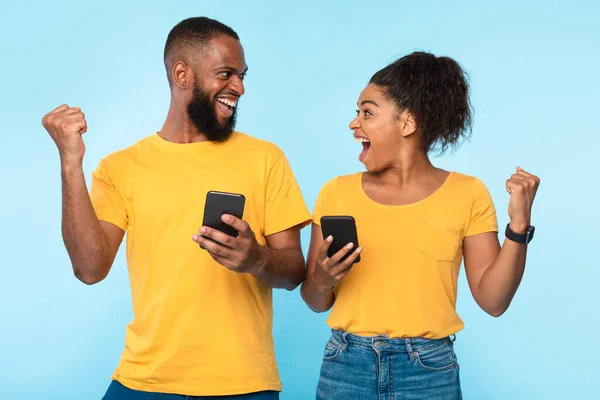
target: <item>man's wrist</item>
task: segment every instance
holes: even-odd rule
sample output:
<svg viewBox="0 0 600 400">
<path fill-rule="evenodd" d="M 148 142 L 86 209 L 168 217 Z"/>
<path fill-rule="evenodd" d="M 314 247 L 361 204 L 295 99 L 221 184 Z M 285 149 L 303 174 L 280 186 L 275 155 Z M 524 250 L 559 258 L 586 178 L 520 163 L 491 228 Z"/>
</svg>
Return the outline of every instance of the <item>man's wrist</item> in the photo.
<svg viewBox="0 0 600 400">
<path fill-rule="evenodd" d="M 267 267 L 270 257 L 270 253 L 268 247 L 264 246 L 258 245 L 255 251 L 254 261 L 252 262 L 251 269 L 249 273 L 257 278 L 263 275 Z"/>
<path fill-rule="evenodd" d="M 82 159 L 70 159 L 61 157 L 61 171 L 65 174 L 69 174 L 73 172 L 77 172 L 83 169 L 82 163 Z"/>
</svg>

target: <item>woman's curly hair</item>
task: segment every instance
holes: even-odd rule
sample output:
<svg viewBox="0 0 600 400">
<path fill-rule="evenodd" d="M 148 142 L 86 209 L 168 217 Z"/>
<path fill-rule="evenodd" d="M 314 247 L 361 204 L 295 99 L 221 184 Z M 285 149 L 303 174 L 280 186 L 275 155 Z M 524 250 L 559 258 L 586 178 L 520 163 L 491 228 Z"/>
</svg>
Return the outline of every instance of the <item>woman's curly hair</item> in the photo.
<svg viewBox="0 0 600 400">
<path fill-rule="evenodd" d="M 472 109 L 469 99 L 469 86 L 466 74 L 456 61 L 448 57 L 437 57 L 433 54 L 422 52 L 414 52 L 395 61 L 373 75 L 370 82 L 383 90 L 386 97 L 394 101 L 400 111 L 406 110 L 413 114 L 416 119 L 417 126 L 422 135 L 422 142 L 424 150 L 428 152 L 435 147 L 440 148 L 440 154 L 445 152 L 449 147 L 455 147 L 470 134 L 472 125 Z"/>
</svg>

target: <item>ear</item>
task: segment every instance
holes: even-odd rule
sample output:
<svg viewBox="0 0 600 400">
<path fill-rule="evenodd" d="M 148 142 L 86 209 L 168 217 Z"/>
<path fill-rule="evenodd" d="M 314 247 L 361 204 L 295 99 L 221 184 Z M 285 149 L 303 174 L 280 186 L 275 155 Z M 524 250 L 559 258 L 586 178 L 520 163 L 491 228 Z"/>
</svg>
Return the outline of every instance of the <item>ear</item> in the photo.
<svg viewBox="0 0 600 400">
<path fill-rule="evenodd" d="M 173 67 L 172 72 L 172 80 L 174 85 L 176 85 L 182 89 L 188 89 L 192 87 L 194 80 L 194 75 L 192 70 L 187 64 L 182 61 L 178 61 Z"/>
<path fill-rule="evenodd" d="M 417 125 L 416 120 L 413 114 L 406 110 L 405 110 L 400 113 L 399 120 L 399 124 L 402 136 L 406 138 L 410 136 L 415 133 L 417 129 Z"/>
</svg>

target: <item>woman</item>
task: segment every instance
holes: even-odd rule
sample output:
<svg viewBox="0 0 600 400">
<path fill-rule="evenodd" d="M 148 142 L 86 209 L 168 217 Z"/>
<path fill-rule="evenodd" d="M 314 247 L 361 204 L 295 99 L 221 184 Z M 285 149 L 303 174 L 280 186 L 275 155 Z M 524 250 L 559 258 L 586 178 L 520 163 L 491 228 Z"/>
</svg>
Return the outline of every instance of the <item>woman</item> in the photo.
<svg viewBox="0 0 600 400">
<path fill-rule="evenodd" d="M 359 158 L 368 171 L 334 178 L 322 188 L 315 207 L 306 278 L 301 290 L 304 300 L 317 313 L 333 308 L 327 322 L 334 332 L 326 345 L 317 392 L 317 399 L 461 399 L 459 368 L 453 348 L 454 334 L 464 327 L 456 312 L 457 280 L 463 256 L 469 286 L 478 306 L 496 318 L 506 311 L 518 287 L 524 270 L 527 245 L 534 231 L 530 223 L 531 207 L 539 182 L 537 177 L 519 168 L 505 183 L 510 197 L 508 211 L 510 222 L 505 231 L 507 238 L 500 247 L 494 204 L 485 185 L 476 178 L 434 167 L 428 157 L 429 150 L 453 148 L 469 132 L 471 121 L 468 85 L 461 67 L 453 59 L 417 52 L 401 58 L 375 74 L 359 96 L 357 116 L 349 125 L 363 148 Z M 334 238 L 323 238 L 319 224 L 321 216 L 348 215 L 355 217 L 360 247 L 353 249 L 351 243 L 330 258 L 326 254 Z M 352 263 L 360 253 L 360 263 Z M 350 257 L 338 263 L 350 251 Z"/>
</svg>

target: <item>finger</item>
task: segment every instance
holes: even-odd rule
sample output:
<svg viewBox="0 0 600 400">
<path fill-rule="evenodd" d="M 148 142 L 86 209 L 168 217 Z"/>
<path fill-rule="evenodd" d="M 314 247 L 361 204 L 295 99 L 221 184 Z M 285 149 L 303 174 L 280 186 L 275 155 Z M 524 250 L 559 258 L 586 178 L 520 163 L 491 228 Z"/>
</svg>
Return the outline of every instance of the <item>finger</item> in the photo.
<svg viewBox="0 0 600 400">
<path fill-rule="evenodd" d="M 84 114 L 80 111 L 82 110 L 78 107 L 72 107 L 74 108 L 69 108 L 63 111 L 63 115 Z"/>
<path fill-rule="evenodd" d="M 200 237 L 201 246 L 209 252 L 214 254 L 218 256 L 230 259 L 230 249 L 212 240 L 206 238 Z"/>
<path fill-rule="evenodd" d="M 340 274 L 344 275 L 351 269 L 354 264 L 354 262 L 358 257 L 362 251 L 362 247 L 359 247 L 354 251 L 342 262 L 337 265 L 332 271 L 332 275 L 340 275 Z"/>
<path fill-rule="evenodd" d="M 338 264 L 341 259 L 354 247 L 354 243 L 348 243 L 341 249 L 330 258 L 331 263 L 334 265 Z"/>
<path fill-rule="evenodd" d="M 526 185 L 525 181 L 521 181 L 516 179 L 508 179 L 506 183 L 506 189 L 509 194 L 511 194 L 515 192 L 519 192 L 523 191 Z"/>
<path fill-rule="evenodd" d="M 68 122 L 69 132 L 72 128 L 72 130 L 77 132 L 81 134 L 83 130 L 87 130 L 87 124 L 84 118 L 80 115 L 81 113 L 78 115 L 76 114 L 65 119 Z"/>
<path fill-rule="evenodd" d="M 517 171 L 515 175 L 529 177 L 533 177 L 535 176 L 531 174 L 519 167 L 517 167 Z"/>
<path fill-rule="evenodd" d="M 519 167 L 517 167 L 517 175 L 526 177 L 533 180 L 538 183 L 540 182 L 540 178 L 526 171 Z"/>
<path fill-rule="evenodd" d="M 322 261 L 326 260 L 328 257 L 328 249 L 330 248 L 331 244 L 333 241 L 333 236 L 330 235 L 324 240 L 319 249 L 317 258 Z"/>
<path fill-rule="evenodd" d="M 199 231 L 202 236 L 210 238 L 226 247 L 231 248 L 235 248 L 236 241 L 233 237 L 218 230 L 207 227 L 201 227 Z"/>
<path fill-rule="evenodd" d="M 64 117 L 67 118 L 70 120 L 77 120 L 77 121 L 81 120 L 85 121 L 85 116 L 82 111 L 78 111 L 69 114 Z"/>
<path fill-rule="evenodd" d="M 512 194 L 513 190 L 515 186 L 515 182 L 510 179 L 509 178 L 506 182 L 506 191 L 510 194 Z"/>
<path fill-rule="evenodd" d="M 78 132 L 85 128 L 87 124 L 84 118 L 78 117 L 70 117 L 68 118 L 61 119 L 61 121 L 58 125 L 62 131 L 68 131 L 66 132 L 74 131 Z"/>
<path fill-rule="evenodd" d="M 84 124 L 83 128 L 81 128 L 80 132 L 81 134 L 85 134 L 87 131 L 87 123 L 84 119 Z"/>
<path fill-rule="evenodd" d="M 238 231 L 239 235 L 245 237 L 250 237 L 252 232 L 248 223 L 247 222 L 232 215 L 228 214 L 224 214 L 222 217 L 222 221 L 229 225 Z"/>
<path fill-rule="evenodd" d="M 48 113 L 48 114 L 52 114 L 66 110 L 70 109 L 69 108 L 69 106 L 65 104 L 62 104 L 53 110 Z"/>
<path fill-rule="evenodd" d="M 84 114 L 80 111 L 74 111 L 68 110 L 70 111 L 65 111 L 58 119 L 60 119 L 60 121 L 68 121 L 81 119 L 85 119 Z"/>
<path fill-rule="evenodd" d="M 229 258 L 230 250 L 221 244 L 197 234 L 194 234 L 192 238 L 200 247 L 221 257 Z"/>
<path fill-rule="evenodd" d="M 199 240 L 200 240 L 200 235 L 198 234 L 193 234 L 192 237 L 192 241 L 193 241 L 200 246 L 201 249 L 206 250 L 202 245 Z"/>
<path fill-rule="evenodd" d="M 515 174 L 511 177 L 510 181 L 511 181 L 517 185 L 521 185 L 525 190 L 525 188 L 529 189 L 533 188 L 533 189 L 537 188 L 538 184 L 538 183 L 534 178 L 528 177 L 524 175 L 519 175 Z"/>
<path fill-rule="evenodd" d="M 513 174 L 510 179 L 515 182 L 530 182 L 531 180 L 531 179 L 523 175 L 515 174 Z"/>
<path fill-rule="evenodd" d="M 192 240 L 198 244 L 200 245 L 201 235 L 197 234 L 193 234 L 192 236 Z"/>
</svg>

